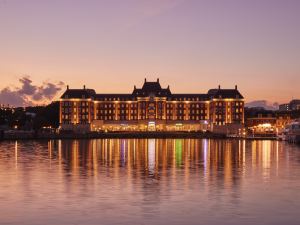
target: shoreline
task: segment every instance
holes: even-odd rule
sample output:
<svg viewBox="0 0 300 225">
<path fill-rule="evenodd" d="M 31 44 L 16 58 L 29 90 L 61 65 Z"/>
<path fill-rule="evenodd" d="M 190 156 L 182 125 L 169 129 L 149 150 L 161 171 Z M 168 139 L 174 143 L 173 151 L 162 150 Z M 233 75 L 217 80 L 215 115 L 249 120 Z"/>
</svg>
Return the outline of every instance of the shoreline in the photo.
<svg viewBox="0 0 300 225">
<path fill-rule="evenodd" d="M 147 139 L 151 138 L 164 139 L 170 138 L 183 139 L 193 138 L 208 139 L 231 139 L 254 140 L 276 140 L 276 137 L 229 137 L 224 134 L 213 133 L 193 132 L 110 132 L 106 133 L 88 133 L 82 134 L 78 133 L 62 134 L 39 134 L 17 135 L 7 135 L 0 138 L 0 141 L 6 141 L 13 140 L 11 141 L 20 140 L 57 140 L 62 139 L 60 140 L 85 139 L 105 139 L 109 138 L 114 139 Z"/>
<path fill-rule="evenodd" d="M 226 138 L 226 135 L 222 134 L 205 133 L 191 132 L 109 132 L 107 133 L 87 133 L 83 134 L 79 133 L 63 134 L 43 134 L 21 135 L 8 135 L 1 138 L 0 137 L 0 141 L 11 140 L 45 140 L 68 139 L 105 139 L 109 138 L 116 139 L 120 138 L 133 139 L 156 138 L 166 139 L 169 138 L 222 138 Z"/>
</svg>

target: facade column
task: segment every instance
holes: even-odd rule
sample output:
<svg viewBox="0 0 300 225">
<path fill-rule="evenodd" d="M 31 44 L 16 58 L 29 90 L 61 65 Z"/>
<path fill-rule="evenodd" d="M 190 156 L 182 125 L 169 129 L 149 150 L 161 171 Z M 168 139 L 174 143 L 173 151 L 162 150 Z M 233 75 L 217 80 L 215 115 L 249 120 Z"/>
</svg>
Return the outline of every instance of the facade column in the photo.
<svg viewBox="0 0 300 225">
<path fill-rule="evenodd" d="M 62 107 L 63 101 L 60 101 L 59 115 L 59 123 L 62 124 Z"/>
</svg>

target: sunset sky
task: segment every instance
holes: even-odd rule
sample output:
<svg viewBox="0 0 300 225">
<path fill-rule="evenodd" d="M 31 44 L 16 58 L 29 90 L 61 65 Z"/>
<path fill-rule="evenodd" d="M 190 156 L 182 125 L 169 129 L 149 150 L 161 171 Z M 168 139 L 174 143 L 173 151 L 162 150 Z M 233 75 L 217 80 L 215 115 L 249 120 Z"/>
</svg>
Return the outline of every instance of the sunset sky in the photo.
<svg viewBox="0 0 300 225">
<path fill-rule="evenodd" d="M 67 83 L 72 88 L 79 88 L 85 85 L 101 93 L 130 93 L 134 85 L 141 86 L 146 76 L 148 80 L 155 80 L 159 77 L 163 86 L 170 85 L 171 91 L 181 93 L 202 93 L 219 85 L 225 88 L 234 88 L 236 83 L 247 101 L 262 100 L 282 103 L 294 98 L 300 98 L 300 0 L 294 0 L 118 0 L 0 0 L 0 102 L 12 95 L 19 95 L 25 92 L 24 81 L 31 91 L 26 93 L 29 100 L 46 101 L 59 96 Z M 43 91 L 48 87 L 48 92 Z"/>
</svg>

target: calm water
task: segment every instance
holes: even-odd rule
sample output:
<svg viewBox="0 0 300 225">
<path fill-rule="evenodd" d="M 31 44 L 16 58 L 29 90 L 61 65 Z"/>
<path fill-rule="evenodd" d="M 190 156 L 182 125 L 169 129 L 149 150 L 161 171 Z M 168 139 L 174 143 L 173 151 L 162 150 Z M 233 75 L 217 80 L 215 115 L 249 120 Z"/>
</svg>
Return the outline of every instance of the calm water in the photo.
<svg viewBox="0 0 300 225">
<path fill-rule="evenodd" d="M 242 224 L 300 224 L 300 147 L 277 141 L 260 141 L 173 139 L 164 140 L 152 139 L 106 139 L 108 140 L 48 141 L 0 142 L 0 224 L 26 224 L 30 225 L 53 224 L 69 225 L 78 224 L 88 225 L 93 224 Z"/>
</svg>

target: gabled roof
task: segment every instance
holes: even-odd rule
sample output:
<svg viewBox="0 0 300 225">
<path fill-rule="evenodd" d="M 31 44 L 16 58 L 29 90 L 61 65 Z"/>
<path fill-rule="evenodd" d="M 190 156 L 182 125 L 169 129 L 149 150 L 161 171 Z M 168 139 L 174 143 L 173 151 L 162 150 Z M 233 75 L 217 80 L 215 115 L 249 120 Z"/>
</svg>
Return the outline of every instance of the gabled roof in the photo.
<svg viewBox="0 0 300 225">
<path fill-rule="evenodd" d="M 242 99 L 244 98 L 237 89 L 222 89 L 218 88 L 220 89 L 210 89 L 207 94 L 208 94 L 210 98 L 232 98 L 237 99 L 235 98 Z"/>
<path fill-rule="evenodd" d="M 95 90 L 93 89 L 71 89 L 67 88 L 67 89 L 63 94 L 61 97 L 62 99 L 71 98 L 85 98 L 83 99 L 93 98 L 96 94 Z"/>
<path fill-rule="evenodd" d="M 159 82 L 159 80 L 158 78 L 156 82 L 147 82 L 145 78 L 145 81 L 142 87 L 143 88 L 137 88 L 135 87 L 132 93 L 132 95 L 142 97 L 148 96 L 152 94 L 153 94 L 158 97 L 164 97 L 172 95 L 171 94 L 171 90 L 170 92 L 169 86 L 166 88 L 162 88 Z"/>
<path fill-rule="evenodd" d="M 157 82 L 146 82 L 143 84 L 142 91 L 149 92 L 153 92 L 160 91 L 162 89 L 160 84 L 158 80 Z"/>
</svg>

